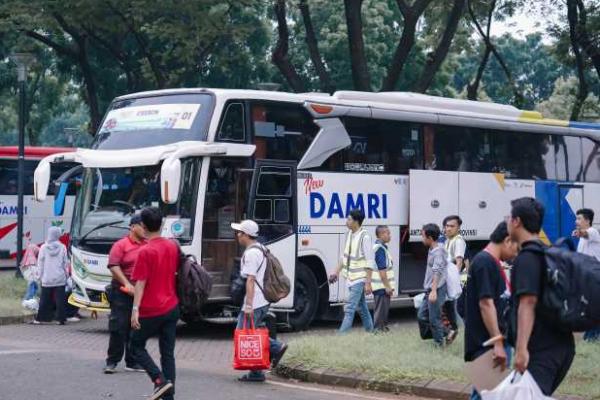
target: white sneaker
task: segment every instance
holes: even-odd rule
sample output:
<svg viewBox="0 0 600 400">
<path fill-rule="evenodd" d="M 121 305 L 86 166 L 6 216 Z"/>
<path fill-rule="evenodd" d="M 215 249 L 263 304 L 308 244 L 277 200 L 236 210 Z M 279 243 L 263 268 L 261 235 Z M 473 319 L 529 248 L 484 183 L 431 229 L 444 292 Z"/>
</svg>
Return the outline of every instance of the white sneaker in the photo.
<svg viewBox="0 0 600 400">
<path fill-rule="evenodd" d="M 76 317 L 71 317 L 66 319 L 68 320 L 66 321 L 71 322 L 79 322 L 80 320 L 80 318 Z"/>
</svg>

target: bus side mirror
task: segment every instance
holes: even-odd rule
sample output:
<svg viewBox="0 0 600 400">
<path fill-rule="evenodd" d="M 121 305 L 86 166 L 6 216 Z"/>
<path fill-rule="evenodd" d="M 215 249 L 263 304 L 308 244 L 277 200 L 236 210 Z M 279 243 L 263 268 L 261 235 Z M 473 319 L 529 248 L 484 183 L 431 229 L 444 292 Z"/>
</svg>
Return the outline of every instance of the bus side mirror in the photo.
<svg viewBox="0 0 600 400">
<path fill-rule="evenodd" d="M 179 158 L 174 159 L 166 159 L 163 163 L 161 169 L 160 182 L 161 180 L 161 195 L 162 201 L 166 204 L 175 204 L 178 200 L 181 177 L 181 162 Z"/>
<path fill-rule="evenodd" d="M 34 197 L 37 202 L 42 202 L 46 199 L 50 181 L 50 164 L 47 160 L 42 160 L 38 165 L 34 173 Z"/>
</svg>

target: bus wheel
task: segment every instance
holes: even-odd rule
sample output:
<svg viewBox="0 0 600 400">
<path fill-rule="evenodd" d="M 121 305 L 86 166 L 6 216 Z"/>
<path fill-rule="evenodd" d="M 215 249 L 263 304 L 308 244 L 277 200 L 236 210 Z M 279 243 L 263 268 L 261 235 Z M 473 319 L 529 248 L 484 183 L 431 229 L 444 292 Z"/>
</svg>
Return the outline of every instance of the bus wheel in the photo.
<svg viewBox="0 0 600 400">
<path fill-rule="evenodd" d="M 309 268 L 304 264 L 298 261 L 296 271 L 296 275 L 294 291 L 294 312 L 289 315 L 289 323 L 293 329 L 297 331 L 306 329 L 314 319 L 318 308 L 319 300 L 318 286 L 316 278 Z"/>
</svg>

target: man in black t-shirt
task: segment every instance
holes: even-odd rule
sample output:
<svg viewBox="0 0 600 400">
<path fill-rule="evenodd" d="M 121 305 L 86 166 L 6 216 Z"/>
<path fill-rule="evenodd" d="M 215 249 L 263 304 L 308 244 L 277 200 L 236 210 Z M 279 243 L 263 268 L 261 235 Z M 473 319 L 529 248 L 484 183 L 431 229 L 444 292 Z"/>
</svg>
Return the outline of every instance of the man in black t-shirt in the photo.
<svg viewBox="0 0 600 400">
<path fill-rule="evenodd" d="M 521 250 L 514 263 L 511 279 L 514 306 L 517 313 L 515 368 L 520 372 L 529 371 L 545 395 L 551 396 L 566 376 L 575 355 L 575 345 L 572 333 L 561 331 L 540 312 L 541 304 L 538 300 L 543 296 L 544 287 L 545 261 L 543 255 L 527 250 L 530 247 L 539 247 L 544 246 L 539 237 L 544 214 L 544 206 L 532 198 L 524 197 L 511 202 L 512 207 L 511 214 L 507 219 L 508 230 L 512 239 L 519 243 Z"/>
<path fill-rule="evenodd" d="M 509 236 L 506 222 L 502 222 L 495 229 L 490 237 L 490 242 L 485 249 L 476 255 L 471 264 L 466 288 L 465 341 L 465 361 L 472 361 L 490 349 L 490 345 L 484 348 L 483 343 L 493 338 L 493 355 L 496 365 L 506 369 L 508 356 L 506 350 L 501 328 L 500 318 L 505 307 L 505 303 L 510 295 L 510 283 L 500 261 L 512 260 L 517 254 L 517 245 Z M 477 391 L 473 390 L 471 400 L 481 399 Z"/>
</svg>

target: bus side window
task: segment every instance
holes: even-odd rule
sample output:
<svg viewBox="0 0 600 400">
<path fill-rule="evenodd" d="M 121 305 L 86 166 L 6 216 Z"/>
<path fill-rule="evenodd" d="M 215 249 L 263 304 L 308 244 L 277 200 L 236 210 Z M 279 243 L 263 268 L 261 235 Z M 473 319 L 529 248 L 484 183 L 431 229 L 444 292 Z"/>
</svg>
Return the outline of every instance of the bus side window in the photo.
<svg viewBox="0 0 600 400">
<path fill-rule="evenodd" d="M 246 138 L 245 131 L 246 133 L 245 120 L 244 107 L 242 103 L 229 103 L 226 108 L 220 125 L 217 140 L 224 141 L 245 142 Z"/>
<path fill-rule="evenodd" d="M 578 178 L 578 180 L 583 180 L 587 182 L 600 182 L 600 144 L 591 140 L 587 138 L 582 138 L 583 158 L 583 178 Z"/>
</svg>

